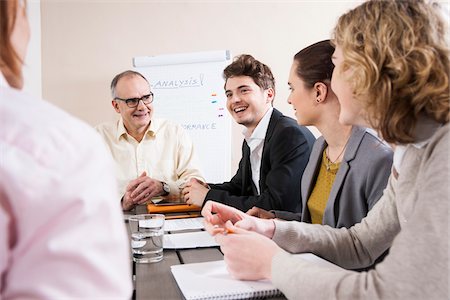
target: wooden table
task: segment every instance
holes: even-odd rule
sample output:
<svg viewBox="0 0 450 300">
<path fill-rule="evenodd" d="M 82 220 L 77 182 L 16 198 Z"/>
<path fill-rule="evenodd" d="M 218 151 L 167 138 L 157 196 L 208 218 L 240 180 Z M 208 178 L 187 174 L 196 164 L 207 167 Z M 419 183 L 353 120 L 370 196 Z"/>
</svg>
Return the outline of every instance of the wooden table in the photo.
<svg viewBox="0 0 450 300">
<path fill-rule="evenodd" d="M 194 263 L 221 260 L 223 256 L 218 247 L 213 247 L 209 248 L 204 248 L 177 250 L 164 249 L 164 257 L 161 262 L 153 263 L 136 263 L 131 260 L 133 271 L 133 283 L 135 288 L 134 299 L 141 300 L 146 299 L 184 299 L 184 298 L 170 270 L 170 266 L 185 263 Z M 134 211 L 125 213 L 125 220 L 128 215 L 146 213 L 146 208 L 144 207 L 137 207 Z M 287 299 L 282 297 L 270 299 Z M 127 228 L 129 232 L 128 223 Z"/>
</svg>

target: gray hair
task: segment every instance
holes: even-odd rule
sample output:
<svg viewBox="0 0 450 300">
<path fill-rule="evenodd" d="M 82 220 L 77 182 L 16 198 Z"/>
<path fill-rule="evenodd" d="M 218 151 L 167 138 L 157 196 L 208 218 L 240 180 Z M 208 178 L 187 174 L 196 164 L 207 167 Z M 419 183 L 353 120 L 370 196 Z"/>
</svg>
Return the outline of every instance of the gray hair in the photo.
<svg viewBox="0 0 450 300">
<path fill-rule="evenodd" d="M 111 92 L 111 94 L 114 100 L 117 97 L 116 92 L 116 87 L 119 80 L 124 77 L 140 76 L 141 77 L 149 84 L 148 80 L 140 73 L 132 70 L 127 70 L 125 71 L 120 73 L 115 76 L 112 81 L 110 86 Z"/>
</svg>

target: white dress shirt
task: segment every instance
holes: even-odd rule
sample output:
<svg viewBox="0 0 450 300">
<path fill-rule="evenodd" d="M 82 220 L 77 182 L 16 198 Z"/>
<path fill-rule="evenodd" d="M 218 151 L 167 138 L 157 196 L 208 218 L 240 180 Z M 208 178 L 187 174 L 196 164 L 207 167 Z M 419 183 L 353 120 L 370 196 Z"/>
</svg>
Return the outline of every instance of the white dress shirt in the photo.
<svg viewBox="0 0 450 300">
<path fill-rule="evenodd" d="M 106 148 L 92 128 L 46 102 L 32 97 L 23 92 L 3 86 L 0 91 L 0 299 L 130 299 L 132 291 L 130 265 L 130 243 L 126 233 L 120 204 L 110 200 L 117 197 L 112 162 Z"/>
<path fill-rule="evenodd" d="M 260 121 L 251 134 L 250 130 L 244 129 L 243 133 L 246 141 L 250 149 L 250 161 L 252 173 L 252 180 L 257 190 L 259 196 L 260 192 L 260 188 L 259 184 L 260 176 L 260 171 L 262 155 L 263 148 L 266 134 L 272 113 L 274 107 L 270 107 L 267 111 L 264 116 Z"/>
<path fill-rule="evenodd" d="M 178 195 L 181 189 L 190 178 L 195 178 L 204 181 L 199 169 L 194 153 L 193 143 L 181 126 L 164 119 L 153 118 L 141 142 L 137 142 L 132 136 L 128 134 L 121 118 L 116 122 L 109 122 L 101 124 L 96 127 L 97 130 L 103 138 L 109 149 L 116 164 L 116 177 L 118 181 L 120 198 L 124 195 L 126 187 L 130 181 L 137 178 L 146 170 L 147 176 L 162 182 L 166 182 L 169 186 L 171 195 Z"/>
</svg>

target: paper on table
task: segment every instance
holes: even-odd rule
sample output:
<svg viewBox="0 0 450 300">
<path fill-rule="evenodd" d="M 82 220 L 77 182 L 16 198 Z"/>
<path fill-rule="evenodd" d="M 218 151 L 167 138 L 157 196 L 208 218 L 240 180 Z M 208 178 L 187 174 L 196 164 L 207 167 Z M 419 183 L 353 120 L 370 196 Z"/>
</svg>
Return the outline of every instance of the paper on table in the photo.
<svg viewBox="0 0 450 300">
<path fill-rule="evenodd" d="M 231 277 L 226 268 L 226 263 L 222 260 L 220 261 L 214 261 L 199 263 L 176 265 L 171 266 L 171 270 L 178 285 L 184 296 L 187 300 L 196 299 L 250 299 L 268 297 L 281 295 L 281 292 L 268 280 L 250 281 L 252 280 L 239 280 Z M 304 253 L 295 255 L 316 265 L 332 270 L 342 270 L 341 268 L 311 253 Z"/>
<path fill-rule="evenodd" d="M 214 239 L 208 232 L 204 231 L 194 232 L 171 234 L 164 234 L 163 247 L 166 249 L 180 249 L 193 248 L 208 247 L 219 246 Z"/>
<path fill-rule="evenodd" d="M 164 231 L 174 231 L 187 230 L 198 229 L 202 229 L 204 228 L 203 217 L 200 217 L 196 218 L 176 219 L 170 220 L 166 220 L 164 226 Z"/>
<path fill-rule="evenodd" d="M 187 300 L 202 299 L 250 299 L 281 295 L 281 292 L 273 286 L 271 282 L 267 280 L 255 281 L 243 281 L 232 278 L 229 274 L 226 268 L 225 262 L 223 261 L 215 261 L 200 263 L 177 265 L 171 266 L 171 270 L 180 289 Z"/>
</svg>

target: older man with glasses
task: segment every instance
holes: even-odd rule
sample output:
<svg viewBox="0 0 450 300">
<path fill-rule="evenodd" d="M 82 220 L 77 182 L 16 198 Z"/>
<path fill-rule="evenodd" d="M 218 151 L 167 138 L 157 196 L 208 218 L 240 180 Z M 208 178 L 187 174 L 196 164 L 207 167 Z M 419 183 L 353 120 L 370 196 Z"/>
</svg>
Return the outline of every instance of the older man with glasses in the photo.
<svg viewBox="0 0 450 300">
<path fill-rule="evenodd" d="M 105 141 L 111 152 L 117 167 L 116 175 L 118 180 L 123 210 L 129 210 L 140 204 L 144 203 L 157 196 L 168 196 L 179 197 L 179 193 L 185 182 L 192 178 L 202 179 L 202 175 L 196 165 L 194 154 L 194 148 L 192 142 L 181 126 L 163 119 L 153 118 L 153 108 L 154 95 L 150 90 L 150 86 L 146 78 L 140 73 L 128 70 L 115 76 L 111 83 L 112 103 L 113 109 L 122 116 L 118 121 L 100 124 L 96 128 Z"/>
</svg>

